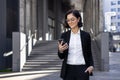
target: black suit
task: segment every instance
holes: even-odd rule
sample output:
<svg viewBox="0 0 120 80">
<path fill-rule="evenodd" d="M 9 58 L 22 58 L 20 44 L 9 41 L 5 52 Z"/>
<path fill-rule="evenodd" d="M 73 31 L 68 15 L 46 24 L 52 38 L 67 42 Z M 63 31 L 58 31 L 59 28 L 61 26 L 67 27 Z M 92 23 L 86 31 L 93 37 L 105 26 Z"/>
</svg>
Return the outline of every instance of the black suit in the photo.
<svg viewBox="0 0 120 80">
<path fill-rule="evenodd" d="M 80 35 L 81 33 L 80 37 L 81 35 L 81 40 L 82 46 L 83 54 L 85 61 L 87 67 L 92 66 L 93 66 L 93 61 L 91 47 L 91 39 L 89 33 L 88 33 L 84 31 L 80 30 Z M 61 78 L 65 79 L 64 78 L 66 74 L 67 59 L 68 55 L 68 49 L 66 50 L 62 53 L 61 54 L 58 50 L 58 55 L 60 59 L 63 59 L 62 67 L 61 72 L 61 76 L 60 74 Z M 65 42 L 69 45 L 71 31 L 70 29 L 69 31 L 62 33 L 61 38 L 64 39 Z"/>
</svg>

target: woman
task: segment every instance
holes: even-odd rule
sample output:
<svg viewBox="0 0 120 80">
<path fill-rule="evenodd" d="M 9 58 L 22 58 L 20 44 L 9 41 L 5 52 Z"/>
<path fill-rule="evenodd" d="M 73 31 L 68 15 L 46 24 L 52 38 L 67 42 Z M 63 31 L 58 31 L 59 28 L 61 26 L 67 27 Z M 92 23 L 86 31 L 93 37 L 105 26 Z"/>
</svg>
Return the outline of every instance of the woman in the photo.
<svg viewBox="0 0 120 80">
<path fill-rule="evenodd" d="M 78 10 L 70 10 L 66 13 L 65 18 L 65 26 L 66 28 L 70 28 L 70 30 L 66 32 L 62 33 L 61 37 L 62 41 L 59 41 L 58 44 L 58 55 L 60 59 L 63 59 L 63 62 L 61 72 L 61 78 L 63 78 L 63 80 L 89 80 L 89 75 L 91 75 L 93 71 L 93 61 L 91 47 L 91 39 L 89 33 L 86 32 L 81 30 L 80 27 L 82 27 L 82 19 L 80 14 Z"/>
</svg>

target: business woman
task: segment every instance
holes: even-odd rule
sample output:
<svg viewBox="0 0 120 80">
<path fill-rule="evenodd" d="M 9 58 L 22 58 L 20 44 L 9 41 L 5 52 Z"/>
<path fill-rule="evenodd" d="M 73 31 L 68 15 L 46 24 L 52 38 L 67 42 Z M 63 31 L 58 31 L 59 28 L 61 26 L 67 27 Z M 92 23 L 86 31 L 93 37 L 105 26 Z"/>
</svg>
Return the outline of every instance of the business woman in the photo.
<svg viewBox="0 0 120 80">
<path fill-rule="evenodd" d="M 66 28 L 70 28 L 71 29 L 66 32 L 62 33 L 61 36 L 62 41 L 58 42 L 58 55 L 60 59 L 63 59 L 63 62 L 61 70 L 61 75 L 60 75 L 63 80 L 89 80 L 89 75 L 92 74 L 94 68 L 93 65 L 93 61 L 91 47 L 91 39 L 89 33 L 86 32 L 81 30 L 80 27 L 82 27 L 82 19 L 80 14 L 78 10 L 70 10 L 66 13 L 65 18 L 65 26 Z"/>
</svg>

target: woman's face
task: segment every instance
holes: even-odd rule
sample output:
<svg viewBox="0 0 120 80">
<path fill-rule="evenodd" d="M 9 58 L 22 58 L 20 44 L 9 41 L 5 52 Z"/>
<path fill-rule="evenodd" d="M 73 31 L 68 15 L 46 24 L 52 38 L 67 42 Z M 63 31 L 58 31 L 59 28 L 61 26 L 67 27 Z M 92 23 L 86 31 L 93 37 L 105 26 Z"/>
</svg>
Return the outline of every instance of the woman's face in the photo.
<svg viewBox="0 0 120 80">
<path fill-rule="evenodd" d="M 78 19 L 71 13 L 67 15 L 67 20 L 66 20 L 71 29 L 78 27 L 79 17 Z"/>
</svg>

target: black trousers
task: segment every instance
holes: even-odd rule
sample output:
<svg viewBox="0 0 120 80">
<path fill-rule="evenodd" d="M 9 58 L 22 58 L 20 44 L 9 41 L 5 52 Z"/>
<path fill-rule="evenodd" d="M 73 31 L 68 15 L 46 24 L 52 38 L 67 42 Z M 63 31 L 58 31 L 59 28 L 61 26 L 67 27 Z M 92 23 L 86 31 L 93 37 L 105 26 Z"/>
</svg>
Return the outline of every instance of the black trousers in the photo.
<svg viewBox="0 0 120 80">
<path fill-rule="evenodd" d="M 67 69 L 65 79 L 63 80 L 89 80 L 89 73 L 84 71 L 88 68 L 87 67 L 86 65 L 67 65 Z"/>
</svg>

